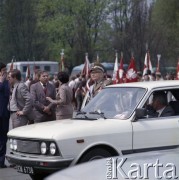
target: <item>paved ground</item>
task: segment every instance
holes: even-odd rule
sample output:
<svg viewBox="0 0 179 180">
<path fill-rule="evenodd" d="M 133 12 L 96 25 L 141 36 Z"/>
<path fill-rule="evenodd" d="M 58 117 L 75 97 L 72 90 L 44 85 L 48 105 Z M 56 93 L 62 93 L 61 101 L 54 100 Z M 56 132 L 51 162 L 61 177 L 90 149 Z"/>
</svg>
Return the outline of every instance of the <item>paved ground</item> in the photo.
<svg viewBox="0 0 179 180">
<path fill-rule="evenodd" d="M 6 166 L 7 164 L 8 168 L 0 169 L 0 180 L 31 180 L 30 176 L 25 174 L 18 173 L 16 169 L 12 168 L 9 167 L 9 164 L 6 160 Z M 7 147 L 9 147 L 9 144 L 7 144 Z M 6 150 L 9 151 L 9 148 Z"/>
</svg>

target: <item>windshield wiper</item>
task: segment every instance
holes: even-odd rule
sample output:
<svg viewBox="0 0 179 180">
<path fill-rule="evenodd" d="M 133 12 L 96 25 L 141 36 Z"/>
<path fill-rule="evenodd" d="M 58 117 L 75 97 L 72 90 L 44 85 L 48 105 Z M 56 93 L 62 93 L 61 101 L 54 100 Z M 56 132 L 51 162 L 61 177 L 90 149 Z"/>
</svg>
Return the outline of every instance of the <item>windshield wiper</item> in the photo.
<svg viewBox="0 0 179 180">
<path fill-rule="evenodd" d="M 103 112 L 99 111 L 95 111 L 93 112 L 89 112 L 89 114 L 95 114 L 99 115 L 103 118 L 106 119 L 106 117 L 105 117 Z"/>
<path fill-rule="evenodd" d="M 75 116 L 81 115 L 85 115 L 83 116 L 88 119 L 87 115 L 86 117 L 86 112 L 82 111 L 78 111 Z"/>
</svg>

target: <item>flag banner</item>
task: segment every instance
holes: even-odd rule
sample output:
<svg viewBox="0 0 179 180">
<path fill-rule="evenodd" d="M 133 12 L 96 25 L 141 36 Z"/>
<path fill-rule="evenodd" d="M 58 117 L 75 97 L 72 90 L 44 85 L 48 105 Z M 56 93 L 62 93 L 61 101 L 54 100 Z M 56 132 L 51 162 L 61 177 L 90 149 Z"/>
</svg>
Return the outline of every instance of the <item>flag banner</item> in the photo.
<svg viewBox="0 0 179 180">
<path fill-rule="evenodd" d="M 26 80 L 30 78 L 30 67 L 28 63 L 26 71 Z"/>
<path fill-rule="evenodd" d="M 123 57 L 121 54 L 120 65 L 118 71 L 118 76 L 119 82 L 117 83 L 124 83 L 124 74 L 123 61 Z"/>
<path fill-rule="evenodd" d="M 33 70 L 33 80 L 37 79 L 36 78 L 35 75 L 36 77 L 36 68 L 35 61 L 34 59 Z"/>
<path fill-rule="evenodd" d="M 12 71 L 14 68 L 13 58 L 11 62 L 10 69 L 8 70 Z"/>
<path fill-rule="evenodd" d="M 127 84 L 129 82 L 137 82 L 137 72 L 135 62 L 134 57 L 132 57 L 127 71 L 126 76 L 126 80 Z"/>
<path fill-rule="evenodd" d="M 144 65 L 143 76 L 146 74 L 148 74 L 148 71 L 149 69 L 152 74 L 153 72 L 153 70 L 151 62 L 150 57 L 149 51 L 148 50 L 145 56 Z"/>
<path fill-rule="evenodd" d="M 157 64 L 156 73 L 160 73 L 160 61 L 161 55 L 159 53 L 157 56 Z"/>
<path fill-rule="evenodd" d="M 179 59 L 177 65 L 176 80 L 179 80 Z"/>
<path fill-rule="evenodd" d="M 84 66 L 81 72 L 82 75 L 85 76 L 86 80 L 87 79 L 89 78 L 90 70 L 90 63 L 88 58 L 88 54 L 86 52 L 85 59 Z"/>
<path fill-rule="evenodd" d="M 112 78 L 113 84 L 117 84 L 119 82 L 118 71 L 118 55 L 116 52 L 115 65 L 114 63 L 113 77 Z"/>
<path fill-rule="evenodd" d="M 64 72 L 65 70 L 64 56 L 64 49 L 62 49 L 61 56 L 60 67 L 59 68 L 60 72 Z"/>
</svg>

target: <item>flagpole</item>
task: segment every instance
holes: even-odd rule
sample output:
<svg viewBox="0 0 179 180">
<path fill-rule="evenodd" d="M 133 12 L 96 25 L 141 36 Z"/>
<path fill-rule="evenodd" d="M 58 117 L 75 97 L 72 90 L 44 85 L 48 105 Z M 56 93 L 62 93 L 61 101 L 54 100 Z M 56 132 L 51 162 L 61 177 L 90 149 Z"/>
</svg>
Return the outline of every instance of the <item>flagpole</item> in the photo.
<svg viewBox="0 0 179 180">
<path fill-rule="evenodd" d="M 64 70 L 64 49 L 62 49 L 60 54 L 61 56 L 61 60 L 60 71 L 63 72 Z"/>
<path fill-rule="evenodd" d="M 97 52 L 97 60 L 96 60 L 98 64 L 100 62 L 99 58 L 99 54 Z"/>
<path fill-rule="evenodd" d="M 33 63 L 34 61 L 33 66 L 33 80 L 35 80 L 36 73 L 35 70 L 36 72 L 35 61 L 35 57 L 33 57 Z"/>
<path fill-rule="evenodd" d="M 157 72 L 160 72 L 160 62 L 161 54 L 157 54 L 158 64 L 157 68 Z"/>
</svg>

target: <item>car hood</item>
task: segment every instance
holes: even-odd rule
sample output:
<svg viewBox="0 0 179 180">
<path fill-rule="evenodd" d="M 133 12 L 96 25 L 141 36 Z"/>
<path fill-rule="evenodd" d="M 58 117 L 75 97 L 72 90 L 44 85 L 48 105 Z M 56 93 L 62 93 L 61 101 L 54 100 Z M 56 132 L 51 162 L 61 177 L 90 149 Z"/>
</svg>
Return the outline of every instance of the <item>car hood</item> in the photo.
<svg viewBox="0 0 179 180">
<path fill-rule="evenodd" d="M 72 120 L 68 119 L 66 120 L 60 120 L 48 122 L 34 124 L 20 127 L 13 129 L 8 132 L 8 136 L 18 137 L 39 139 L 54 139 L 58 138 L 59 140 L 62 139 L 66 139 L 74 137 L 84 137 L 85 133 L 85 136 L 98 135 L 103 133 L 106 134 L 111 133 L 115 133 L 119 132 L 119 128 L 121 133 L 123 130 L 124 132 L 130 130 L 128 129 L 130 121 L 125 120 L 107 119 L 109 120 L 101 119 L 91 121 L 87 120 Z M 116 126 L 116 121 L 118 121 L 119 125 L 120 126 Z"/>
</svg>

